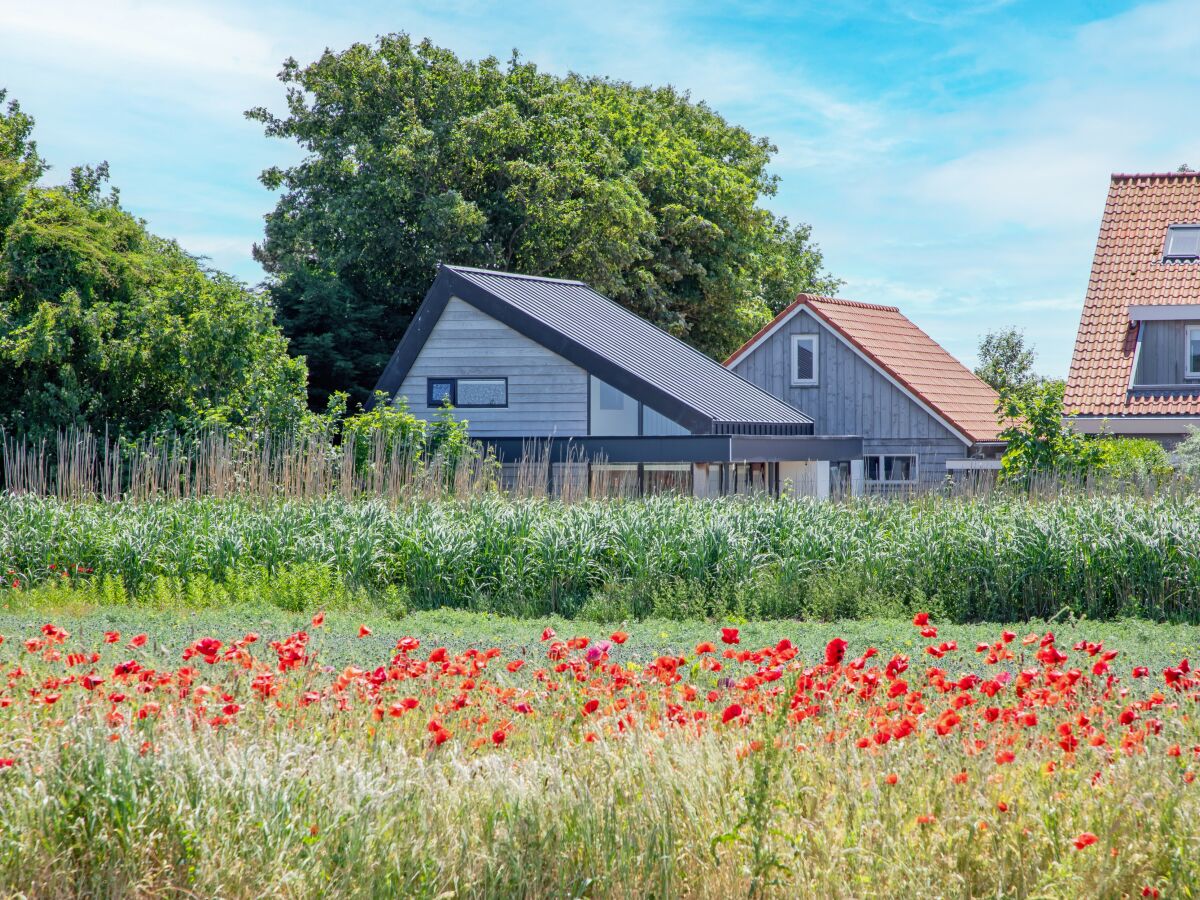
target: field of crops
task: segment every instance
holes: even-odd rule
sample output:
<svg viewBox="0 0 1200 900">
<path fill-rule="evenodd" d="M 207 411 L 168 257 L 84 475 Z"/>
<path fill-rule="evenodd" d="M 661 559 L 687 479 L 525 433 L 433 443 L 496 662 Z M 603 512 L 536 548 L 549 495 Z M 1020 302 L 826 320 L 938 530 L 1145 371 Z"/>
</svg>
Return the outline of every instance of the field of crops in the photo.
<svg viewBox="0 0 1200 900">
<path fill-rule="evenodd" d="M 346 614 L 299 616 L 262 608 L 223 616 L 84 609 L 50 621 L 24 608 L 0 613 L 0 892 L 34 895 L 345 896 L 1184 896 L 1200 877 L 1200 725 L 1194 716 L 1200 679 L 1174 652 L 1194 653 L 1200 628 L 1139 623 L 948 627 L 919 614 L 910 622 L 722 626 L 651 622 L 589 633 L 571 623 L 488 619 L 475 614 L 438 612 L 360 622 Z"/>
<path fill-rule="evenodd" d="M 68 504 L 48 499 L 0 497 L 0 571 L 8 572 L 0 590 L 27 592 L 65 577 L 88 580 L 91 604 L 165 597 L 195 607 L 234 605 L 249 596 L 269 596 L 282 608 L 371 605 L 394 612 L 449 607 L 525 616 L 557 614 L 604 622 L 654 617 L 683 619 L 722 616 L 829 619 L 906 614 L 929 607 L 950 621 L 1017 621 L 1069 612 L 1095 619 L 1137 616 L 1158 620 L 1200 622 L 1200 500 L 1181 498 L 1086 497 L 1043 501 L 1002 498 L 859 503 L 706 501 L 673 498 L 568 504 L 542 500 L 512 501 L 487 496 L 465 502 L 259 502 L 208 499 L 119 504 Z"/>
</svg>

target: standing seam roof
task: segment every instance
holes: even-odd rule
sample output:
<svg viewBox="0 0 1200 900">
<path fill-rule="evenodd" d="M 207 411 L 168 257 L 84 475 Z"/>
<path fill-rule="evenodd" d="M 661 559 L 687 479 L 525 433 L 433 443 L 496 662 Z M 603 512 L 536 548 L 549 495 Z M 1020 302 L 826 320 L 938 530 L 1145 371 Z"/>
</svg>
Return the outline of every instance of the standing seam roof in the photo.
<svg viewBox="0 0 1200 900">
<path fill-rule="evenodd" d="M 601 295 L 582 282 L 544 278 L 446 264 L 446 268 L 550 328 L 617 365 L 719 423 L 810 424 L 811 418 L 732 372 L 713 359 Z"/>
</svg>

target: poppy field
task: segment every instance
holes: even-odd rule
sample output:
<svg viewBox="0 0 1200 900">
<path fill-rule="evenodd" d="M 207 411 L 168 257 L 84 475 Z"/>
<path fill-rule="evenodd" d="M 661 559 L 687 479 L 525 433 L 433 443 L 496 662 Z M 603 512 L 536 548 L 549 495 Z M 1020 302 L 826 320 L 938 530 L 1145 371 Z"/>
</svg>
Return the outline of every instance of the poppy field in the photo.
<svg viewBox="0 0 1200 900">
<path fill-rule="evenodd" d="M 409 896 L 1188 896 L 1200 878 L 1200 730 L 1195 717 L 1200 677 L 1154 625 L 1131 633 L 1078 622 L 1021 626 L 947 626 L 926 613 L 878 627 L 801 626 L 794 639 L 752 624 L 695 623 L 668 636 L 650 621 L 600 630 L 577 622 L 484 622 L 463 639 L 443 640 L 415 620 L 355 619 L 319 613 L 251 629 L 238 617 L 169 623 L 132 612 L 118 621 L 67 615 L 57 621 L 20 610 L 0 620 L 0 890 L 34 895 Z"/>
</svg>

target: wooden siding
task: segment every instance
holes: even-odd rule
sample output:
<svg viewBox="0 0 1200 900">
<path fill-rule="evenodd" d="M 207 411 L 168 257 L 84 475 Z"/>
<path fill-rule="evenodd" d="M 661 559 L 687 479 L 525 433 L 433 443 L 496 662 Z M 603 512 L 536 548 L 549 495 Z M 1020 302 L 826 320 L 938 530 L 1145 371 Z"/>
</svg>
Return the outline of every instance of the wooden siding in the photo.
<svg viewBox="0 0 1200 900">
<path fill-rule="evenodd" d="M 1137 367 L 1134 377 L 1134 385 L 1165 385 L 1200 384 L 1200 379 L 1186 377 L 1186 334 L 1188 327 L 1200 326 L 1200 321 L 1147 321 L 1142 323 L 1141 342 Z"/>
<path fill-rule="evenodd" d="M 864 453 L 916 453 L 919 457 L 918 479 L 923 485 L 941 481 L 946 476 L 945 460 L 967 456 L 967 445 L 905 394 L 807 311 L 802 310 L 732 367 L 736 373 L 808 414 L 814 421 L 816 435 L 855 434 L 864 437 Z M 791 386 L 790 348 L 792 335 L 816 333 L 819 337 L 817 384 L 812 386 Z"/>
<path fill-rule="evenodd" d="M 508 408 L 475 408 L 455 410 L 456 418 L 468 420 L 471 434 L 482 437 L 511 436 L 587 435 L 588 383 L 586 371 L 457 298 L 452 296 L 400 388 L 399 396 L 406 397 L 410 411 L 419 418 L 433 420 L 438 411 L 427 406 L 427 379 L 431 377 L 506 377 L 508 381 Z"/>
</svg>

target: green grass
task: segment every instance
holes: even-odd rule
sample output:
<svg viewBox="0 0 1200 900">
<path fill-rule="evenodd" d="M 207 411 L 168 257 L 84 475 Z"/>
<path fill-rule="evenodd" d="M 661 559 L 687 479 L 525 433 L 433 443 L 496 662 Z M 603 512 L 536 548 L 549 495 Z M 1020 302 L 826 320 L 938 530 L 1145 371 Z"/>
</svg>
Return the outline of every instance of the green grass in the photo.
<svg viewBox="0 0 1200 900">
<path fill-rule="evenodd" d="M 519 618 L 452 610 L 415 611 L 398 619 L 372 610 L 329 611 L 319 635 L 321 659 L 333 666 L 377 664 L 403 635 L 420 638 L 425 646 L 446 646 L 452 653 L 468 647 L 499 647 L 507 653 L 543 653 L 540 635 L 549 626 L 563 639 L 577 635 L 604 638 L 619 626 L 631 635 L 622 656 L 644 662 L 662 654 L 690 654 L 697 643 L 712 639 L 717 632 L 712 621 L 653 619 L 610 626 L 555 617 Z M 285 611 L 266 604 L 246 604 L 223 609 L 186 610 L 121 607 L 14 608 L 0 603 L 0 633 L 13 640 L 36 636 L 47 621 L 63 627 L 82 645 L 98 643 L 105 631 L 118 630 L 126 639 L 142 631 L 150 637 L 149 647 L 163 664 L 177 664 L 184 647 L 201 637 L 234 638 L 252 630 L 267 640 L 310 627 L 310 615 Z M 1200 626 L 1128 620 L 1103 622 L 1069 619 L 1051 622 L 949 624 L 939 626 L 939 639 L 955 640 L 967 654 L 979 641 L 993 641 L 1005 626 L 1023 634 L 1053 630 L 1060 644 L 1070 646 L 1080 639 L 1103 640 L 1106 648 L 1121 650 L 1121 660 L 1135 659 L 1157 670 L 1184 657 L 1200 660 Z M 804 658 L 817 660 L 832 637 L 845 637 L 853 650 L 875 645 L 883 654 L 906 653 L 922 665 L 925 642 L 907 620 L 866 619 L 814 622 L 787 620 L 742 620 L 731 618 L 722 622 L 738 626 L 744 647 L 774 645 L 782 636 L 792 639 Z M 360 624 L 368 625 L 373 634 L 362 639 L 356 635 Z"/>
<path fill-rule="evenodd" d="M 565 505 L 550 501 L 508 501 L 498 497 L 392 506 L 377 501 L 263 502 L 207 499 L 130 504 L 66 504 L 51 500 L 2 496 L 0 500 L 0 570 L 24 588 L 52 581 L 61 567 L 83 565 L 106 582 L 106 602 L 178 602 L 188 607 L 229 606 L 263 594 L 281 608 L 306 609 L 314 603 L 390 610 L 452 608 L 525 616 L 556 614 L 595 620 L 716 617 L 833 619 L 878 616 L 902 617 L 926 606 L 955 621 L 1016 621 L 1070 613 L 1095 619 L 1132 618 L 1200 622 L 1200 499 L 1106 497 L 1027 501 L 1013 499 L 959 500 L 935 497 L 916 502 L 710 501 L 670 498 Z"/>
</svg>

